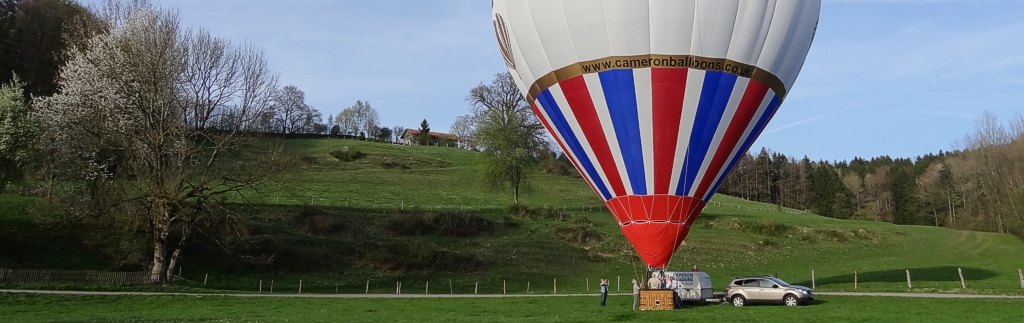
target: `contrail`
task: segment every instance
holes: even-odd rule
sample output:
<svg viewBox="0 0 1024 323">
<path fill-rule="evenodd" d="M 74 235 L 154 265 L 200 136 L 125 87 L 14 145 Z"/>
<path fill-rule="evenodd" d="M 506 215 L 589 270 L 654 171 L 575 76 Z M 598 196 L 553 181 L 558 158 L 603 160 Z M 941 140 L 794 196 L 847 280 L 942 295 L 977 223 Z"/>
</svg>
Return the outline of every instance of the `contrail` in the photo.
<svg viewBox="0 0 1024 323">
<path fill-rule="evenodd" d="M 824 114 L 799 121 L 786 125 L 773 129 L 765 131 L 764 134 L 768 134 L 772 133 L 788 128 L 813 121 L 819 119 L 845 111 L 851 109 L 849 108 L 843 109 Z"/>
</svg>

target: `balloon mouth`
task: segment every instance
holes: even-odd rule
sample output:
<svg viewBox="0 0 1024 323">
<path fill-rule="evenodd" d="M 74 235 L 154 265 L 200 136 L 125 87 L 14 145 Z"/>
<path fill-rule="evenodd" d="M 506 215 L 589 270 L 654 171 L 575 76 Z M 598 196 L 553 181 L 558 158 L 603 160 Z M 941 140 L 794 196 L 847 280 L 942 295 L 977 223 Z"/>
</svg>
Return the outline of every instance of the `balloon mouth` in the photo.
<svg viewBox="0 0 1024 323">
<path fill-rule="evenodd" d="M 699 199 L 685 196 L 661 195 L 649 196 L 626 196 L 614 198 L 605 203 L 621 226 L 622 232 L 631 243 L 646 265 L 650 268 L 663 268 L 667 266 L 674 252 L 687 236 L 691 226 L 705 206 L 705 202 Z"/>
</svg>

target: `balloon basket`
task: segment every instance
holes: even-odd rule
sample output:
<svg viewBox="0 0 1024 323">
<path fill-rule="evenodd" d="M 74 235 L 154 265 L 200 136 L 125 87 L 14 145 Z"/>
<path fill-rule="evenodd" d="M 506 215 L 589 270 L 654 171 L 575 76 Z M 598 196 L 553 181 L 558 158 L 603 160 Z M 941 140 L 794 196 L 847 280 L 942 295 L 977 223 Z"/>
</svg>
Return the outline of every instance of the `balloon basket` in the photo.
<svg viewBox="0 0 1024 323">
<path fill-rule="evenodd" d="M 672 290 L 641 290 L 639 296 L 639 310 L 674 310 L 674 294 Z"/>
</svg>

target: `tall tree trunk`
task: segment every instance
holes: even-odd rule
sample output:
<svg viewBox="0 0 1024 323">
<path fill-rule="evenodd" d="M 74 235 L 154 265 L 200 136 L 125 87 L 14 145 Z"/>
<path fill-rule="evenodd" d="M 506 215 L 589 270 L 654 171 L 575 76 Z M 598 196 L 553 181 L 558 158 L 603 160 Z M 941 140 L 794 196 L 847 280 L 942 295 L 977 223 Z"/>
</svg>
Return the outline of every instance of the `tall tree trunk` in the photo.
<svg viewBox="0 0 1024 323">
<path fill-rule="evenodd" d="M 167 234 L 166 230 L 154 226 L 154 240 L 153 261 L 151 269 L 151 279 L 155 282 L 161 285 L 168 285 L 167 275 L 167 271 L 169 263 L 168 251 Z"/>
<path fill-rule="evenodd" d="M 178 264 L 178 260 L 180 256 L 182 249 L 182 245 L 180 242 L 173 252 L 170 257 L 169 263 L 167 267 L 166 274 L 168 278 L 169 284 L 173 279 L 174 275 L 173 274 Z"/>
<path fill-rule="evenodd" d="M 157 283 L 161 285 L 166 285 L 169 283 L 167 273 L 170 260 L 168 238 L 171 219 L 173 218 L 175 211 L 170 203 L 166 201 L 156 201 L 151 209 L 156 213 L 151 221 L 151 226 L 153 233 L 153 260 L 151 270 L 151 278 Z"/>
<path fill-rule="evenodd" d="M 950 228 L 954 228 L 955 229 L 956 220 L 955 209 L 953 202 L 951 200 L 951 195 L 949 191 L 947 191 L 947 198 L 948 210 L 950 211 L 951 223 Z"/>
<path fill-rule="evenodd" d="M 520 194 L 520 188 L 518 184 L 514 184 L 516 185 L 513 185 L 514 195 L 514 202 L 517 206 L 519 204 Z"/>
<path fill-rule="evenodd" d="M 8 175 L 9 173 L 8 168 L 1 160 L 0 162 L 0 195 L 2 195 L 6 189 L 6 188 L 8 181 Z"/>
<path fill-rule="evenodd" d="M 174 274 L 175 270 L 178 265 L 178 261 L 183 249 L 187 244 L 191 234 L 191 225 L 185 225 L 182 231 L 182 236 L 181 240 L 177 243 L 174 250 L 171 254 L 169 262 L 166 273 L 169 281 L 173 281 Z"/>
</svg>

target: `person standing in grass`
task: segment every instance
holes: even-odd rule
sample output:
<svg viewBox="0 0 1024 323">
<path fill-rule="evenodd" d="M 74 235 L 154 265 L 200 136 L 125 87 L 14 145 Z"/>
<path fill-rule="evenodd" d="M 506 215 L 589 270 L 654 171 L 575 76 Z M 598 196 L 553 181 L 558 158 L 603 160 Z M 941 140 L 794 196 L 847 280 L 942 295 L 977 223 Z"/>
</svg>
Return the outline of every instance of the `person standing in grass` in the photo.
<svg viewBox="0 0 1024 323">
<path fill-rule="evenodd" d="M 608 279 L 601 278 L 600 281 L 601 281 L 600 286 L 601 299 L 600 306 L 605 306 L 606 304 L 607 297 L 608 295 L 609 283 Z"/>
<path fill-rule="evenodd" d="M 633 278 L 632 282 L 633 286 L 633 311 L 637 310 L 639 299 L 640 287 L 637 280 Z"/>
</svg>

